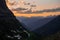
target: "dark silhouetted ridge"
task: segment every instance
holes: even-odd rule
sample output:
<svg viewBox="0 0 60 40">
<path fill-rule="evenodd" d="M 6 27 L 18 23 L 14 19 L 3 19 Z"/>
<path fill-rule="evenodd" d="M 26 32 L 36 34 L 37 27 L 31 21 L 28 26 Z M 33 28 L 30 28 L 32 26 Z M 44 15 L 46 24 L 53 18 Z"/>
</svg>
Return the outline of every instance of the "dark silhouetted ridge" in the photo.
<svg viewBox="0 0 60 40">
<path fill-rule="evenodd" d="M 28 33 L 23 27 L 20 22 L 16 19 L 12 12 L 10 11 L 6 5 L 5 0 L 0 0 L 0 40 L 24 40 L 28 37 Z"/>
</svg>

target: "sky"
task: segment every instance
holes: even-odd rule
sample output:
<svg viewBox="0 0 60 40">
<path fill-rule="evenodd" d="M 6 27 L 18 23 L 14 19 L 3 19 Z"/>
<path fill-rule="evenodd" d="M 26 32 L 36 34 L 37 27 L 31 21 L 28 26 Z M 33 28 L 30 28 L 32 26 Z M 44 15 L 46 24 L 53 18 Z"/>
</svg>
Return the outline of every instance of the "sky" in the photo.
<svg viewBox="0 0 60 40">
<path fill-rule="evenodd" d="M 18 7 L 29 8 L 30 8 L 30 5 L 37 5 L 35 6 L 37 7 L 33 7 L 33 10 L 38 10 L 49 9 L 53 8 L 60 7 L 60 0 L 10 0 L 10 2 L 15 2 L 13 1 L 19 2 L 17 4 L 18 6 L 15 5 L 16 7 L 20 6 Z M 23 5 L 26 3 L 26 4 L 29 3 L 31 4 L 29 5 Z"/>
<path fill-rule="evenodd" d="M 13 8 L 17 9 L 15 8 L 26 8 L 30 9 L 31 7 L 31 5 L 35 5 L 37 6 L 33 6 L 32 9 L 34 11 L 36 11 L 48 9 L 60 8 L 60 0 L 8 0 L 12 3 L 16 3 L 14 5 L 10 5 L 9 3 L 8 7 L 9 5 L 9 8 L 13 9 Z M 19 14 L 21 13 L 14 12 L 14 15 L 19 16 L 31 17 L 32 16 L 45 16 L 54 15 L 55 14 L 56 15 L 60 15 L 60 12 L 55 12 L 57 13 L 53 12 L 55 13 L 53 15 L 51 11 L 50 14 L 46 13 L 40 14 Z"/>
</svg>

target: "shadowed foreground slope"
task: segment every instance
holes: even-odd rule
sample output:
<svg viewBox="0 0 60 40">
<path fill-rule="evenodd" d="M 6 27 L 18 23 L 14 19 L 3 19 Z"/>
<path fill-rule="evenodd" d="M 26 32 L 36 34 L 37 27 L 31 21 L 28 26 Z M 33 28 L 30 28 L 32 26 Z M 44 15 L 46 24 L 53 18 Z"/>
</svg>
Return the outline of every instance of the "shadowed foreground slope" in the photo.
<svg viewBox="0 0 60 40">
<path fill-rule="evenodd" d="M 12 12 L 8 9 L 6 5 L 5 0 L 0 0 L 0 40 L 25 40 L 28 36 L 28 32 L 25 30 L 24 29 L 20 22 L 16 19 Z"/>
</svg>

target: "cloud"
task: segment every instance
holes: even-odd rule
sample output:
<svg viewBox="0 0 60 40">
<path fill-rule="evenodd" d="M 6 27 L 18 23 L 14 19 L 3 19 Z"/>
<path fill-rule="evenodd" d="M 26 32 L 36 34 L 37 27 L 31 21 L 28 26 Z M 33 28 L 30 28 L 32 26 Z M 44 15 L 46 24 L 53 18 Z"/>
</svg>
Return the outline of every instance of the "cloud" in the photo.
<svg viewBox="0 0 60 40">
<path fill-rule="evenodd" d="M 30 5 L 30 3 L 24 3 L 24 5 Z"/>
<path fill-rule="evenodd" d="M 17 9 L 12 9 L 12 11 L 19 11 L 26 10 L 28 9 L 22 8 L 15 8 Z"/>
<path fill-rule="evenodd" d="M 37 11 L 33 12 L 35 13 L 39 13 L 48 12 L 56 12 L 60 11 L 60 8 L 56 8 L 52 9 L 48 9 Z"/>
<path fill-rule="evenodd" d="M 60 8 L 53 8 L 53 9 L 44 9 L 44 10 L 39 10 L 39 11 L 30 12 L 30 10 L 27 10 L 26 8 L 16 8 L 16 9 L 12 9 L 12 11 L 17 11 L 17 12 L 24 11 L 24 10 L 27 10 L 27 12 L 24 13 L 43 13 L 43 12 L 60 12 Z M 28 12 L 29 11 L 29 12 Z"/>
<path fill-rule="evenodd" d="M 31 7 L 36 7 L 36 5 L 31 5 Z"/>
</svg>

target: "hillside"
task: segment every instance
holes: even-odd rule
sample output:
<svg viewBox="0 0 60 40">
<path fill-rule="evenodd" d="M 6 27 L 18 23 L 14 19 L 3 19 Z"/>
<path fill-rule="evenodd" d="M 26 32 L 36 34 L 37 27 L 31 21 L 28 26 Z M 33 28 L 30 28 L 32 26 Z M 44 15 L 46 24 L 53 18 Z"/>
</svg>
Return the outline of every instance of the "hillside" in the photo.
<svg viewBox="0 0 60 40">
<path fill-rule="evenodd" d="M 0 0 L 0 40 L 26 40 L 28 37 L 28 33 L 25 29 L 24 27 L 23 29 L 23 26 L 21 24 L 16 18 L 13 14 L 8 8 L 6 5 L 5 0 Z"/>
<path fill-rule="evenodd" d="M 32 33 L 30 38 L 28 39 L 31 40 L 60 40 L 60 16 L 57 16 L 57 17 L 46 24 L 39 28 L 33 31 L 33 33 Z"/>
<path fill-rule="evenodd" d="M 27 30 L 32 31 L 36 29 L 41 27 L 49 22 L 55 18 L 57 17 L 55 16 L 51 16 L 47 17 L 33 17 L 29 18 L 25 17 L 17 17 L 17 18 Z M 33 27 L 33 28 L 32 29 L 32 27 Z"/>
<path fill-rule="evenodd" d="M 32 31 L 40 35 L 47 36 L 51 35 L 49 34 L 54 34 L 58 32 L 59 30 L 60 32 L 60 16 L 57 16 L 56 18 L 46 24 L 41 27 L 36 29 L 37 30 Z"/>
</svg>

